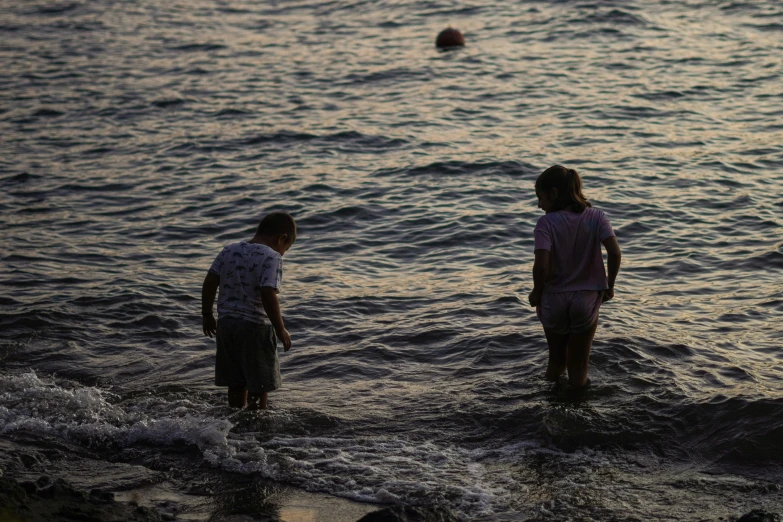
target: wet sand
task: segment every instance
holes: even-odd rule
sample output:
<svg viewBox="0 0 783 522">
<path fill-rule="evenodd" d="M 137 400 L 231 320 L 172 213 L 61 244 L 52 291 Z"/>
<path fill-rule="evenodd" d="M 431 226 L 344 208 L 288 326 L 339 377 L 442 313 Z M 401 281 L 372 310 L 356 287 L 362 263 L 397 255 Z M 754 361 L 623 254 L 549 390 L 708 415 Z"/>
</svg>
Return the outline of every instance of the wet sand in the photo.
<svg viewBox="0 0 783 522">
<path fill-rule="evenodd" d="M 209 521 L 271 520 L 285 522 L 352 522 L 381 506 L 308 491 L 254 476 L 217 470 L 208 466 L 193 465 L 187 461 L 188 450 L 183 448 L 180 458 L 158 457 L 130 462 L 110 462 L 78 446 L 52 440 L 31 444 L 30 436 L 18 434 L 12 438 L 0 440 L 0 520 L 17 520 L 54 521 L 72 515 L 79 519 L 109 521 L 183 520 L 188 521 Z"/>
<path fill-rule="evenodd" d="M 117 500 L 157 509 L 165 513 L 167 508 L 176 507 L 176 520 L 202 521 L 277 520 L 284 522 L 354 522 L 368 513 L 378 510 L 381 506 L 374 504 L 361 503 L 329 495 L 309 492 L 295 487 L 267 482 L 260 483 L 252 480 L 243 481 L 239 476 L 234 490 L 220 492 L 216 497 L 207 497 L 196 495 L 185 495 L 178 493 L 173 485 L 165 483 L 118 493 L 114 496 Z M 248 509 L 248 504 L 255 507 Z M 233 505 L 230 498 L 226 497 L 233 497 Z"/>
</svg>

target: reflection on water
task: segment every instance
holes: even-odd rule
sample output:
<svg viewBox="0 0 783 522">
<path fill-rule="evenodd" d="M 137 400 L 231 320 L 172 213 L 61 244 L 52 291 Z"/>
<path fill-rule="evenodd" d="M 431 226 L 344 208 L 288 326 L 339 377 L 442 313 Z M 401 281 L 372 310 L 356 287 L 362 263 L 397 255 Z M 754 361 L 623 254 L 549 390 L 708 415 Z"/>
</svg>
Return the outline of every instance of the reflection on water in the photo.
<svg viewBox="0 0 783 522">
<path fill-rule="evenodd" d="M 266 478 L 363 501 L 452 505 L 465 519 L 649 518 L 700 519 L 735 516 L 755 506 L 780 511 L 782 408 L 780 328 L 783 305 L 783 131 L 779 111 L 783 12 L 776 2 L 536 2 L 452 7 L 436 3 L 310 2 L 161 5 L 143 0 L 131 4 L 31 2 L 3 8 L 0 125 L 4 149 L 0 162 L 0 219 L 4 242 L 1 307 L 0 434 L 42 433 L 97 452 L 99 457 L 153 467 L 151 445 L 189 478 L 195 472 L 174 458 L 186 447 L 185 462 Z M 580 169 L 588 198 L 610 216 L 625 253 L 616 300 L 604 306 L 591 362 L 591 386 L 579 401 L 542 381 L 547 349 L 539 324 L 524 298 L 531 284 L 532 230 L 538 216 L 532 181 L 554 162 Z M 286 209 L 297 217 L 301 236 L 287 256 L 281 300 L 295 346 L 281 357 L 285 387 L 270 399 L 273 411 L 258 419 L 228 412 L 221 391 L 211 387 L 215 346 L 199 335 L 199 290 L 205 271 L 223 244 L 250 237 L 261 214 Z M 468 46 L 455 52 L 437 53 L 432 39 L 448 23 L 464 32 Z M 285 517 L 309 517 L 308 506 L 291 506 Z"/>
</svg>

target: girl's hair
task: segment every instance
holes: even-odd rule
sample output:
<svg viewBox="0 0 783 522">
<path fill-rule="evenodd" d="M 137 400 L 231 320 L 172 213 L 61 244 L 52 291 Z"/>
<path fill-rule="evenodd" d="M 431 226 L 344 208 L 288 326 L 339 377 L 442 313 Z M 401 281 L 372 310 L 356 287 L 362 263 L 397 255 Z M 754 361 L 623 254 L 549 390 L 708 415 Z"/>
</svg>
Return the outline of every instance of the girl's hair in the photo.
<svg viewBox="0 0 783 522">
<path fill-rule="evenodd" d="M 557 189 L 558 193 L 553 211 L 562 210 L 566 209 L 575 212 L 581 212 L 588 207 L 592 206 L 582 192 L 582 185 L 580 177 L 576 170 L 567 168 L 560 165 L 555 165 L 545 170 L 536 180 L 535 187 L 538 191 L 548 192 L 555 188 Z"/>
</svg>

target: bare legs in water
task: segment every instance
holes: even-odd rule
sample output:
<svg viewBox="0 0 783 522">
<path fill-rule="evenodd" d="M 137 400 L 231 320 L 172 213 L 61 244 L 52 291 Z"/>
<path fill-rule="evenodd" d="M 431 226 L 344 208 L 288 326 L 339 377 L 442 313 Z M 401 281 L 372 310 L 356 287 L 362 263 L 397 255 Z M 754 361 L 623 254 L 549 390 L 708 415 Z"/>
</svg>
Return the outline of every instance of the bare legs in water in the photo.
<svg viewBox="0 0 783 522">
<path fill-rule="evenodd" d="M 569 382 L 576 390 L 584 387 L 587 382 L 587 377 L 589 362 L 589 356 L 598 321 L 587 331 L 576 334 L 560 334 L 548 329 L 544 329 L 549 348 L 549 362 L 546 374 L 547 381 L 557 381 L 567 368 Z"/>
<path fill-rule="evenodd" d="M 267 409 L 267 404 L 268 392 L 263 392 L 260 394 L 248 394 L 247 388 L 241 387 L 228 387 L 228 399 L 230 407 L 239 408 L 247 407 L 248 410 Z"/>
</svg>

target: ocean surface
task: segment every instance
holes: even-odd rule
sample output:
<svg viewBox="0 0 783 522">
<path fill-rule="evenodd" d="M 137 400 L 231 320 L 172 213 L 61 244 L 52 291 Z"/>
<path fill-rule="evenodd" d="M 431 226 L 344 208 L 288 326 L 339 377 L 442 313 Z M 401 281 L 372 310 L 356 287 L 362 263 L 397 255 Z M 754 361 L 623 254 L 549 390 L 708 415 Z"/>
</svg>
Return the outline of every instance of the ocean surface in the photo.
<svg viewBox="0 0 783 522">
<path fill-rule="evenodd" d="M 0 1 L 0 329 L 0 463 L 7 477 L 48 472 L 76 480 L 91 473 L 103 487 L 120 490 L 162 480 L 186 496 L 211 473 L 275 482 L 365 502 L 448 506 L 466 520 L 721 520 L 758 508 L 783 513 L 783 4 L 777 1 L 689 0 L 458 2 L 397 0 L 161 1 Z M 557 162 L 581 171 L 586 196 L 611 219 L 624 253 L 615 300 L 604 305 L 591 359 L 591 387 L 580 397 L 543 379 L 548 352 L 541 327 L 526 300 L 532 285 L 533 227 L 540 214 L 532 185 L 538 173 Z M 284 381 L 265 414 L 231 411 L 221 388 L 214 387 L 214 342 L 200 332 L 200 289 L 206 270 L 223 245 L 251 237 L 261 216 L 272 210 L 287 210 L 297 218 L 300 237 L 285 257 L 281 303 L 294 348 L 280 355 Z M 466 48 L 438 52 L 433 39 L 448 24 L 465 33 Z M 231 509 L 253 514 L 252 499 L 234 500 Z"/>
</svg>

